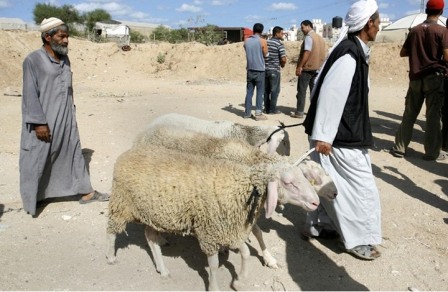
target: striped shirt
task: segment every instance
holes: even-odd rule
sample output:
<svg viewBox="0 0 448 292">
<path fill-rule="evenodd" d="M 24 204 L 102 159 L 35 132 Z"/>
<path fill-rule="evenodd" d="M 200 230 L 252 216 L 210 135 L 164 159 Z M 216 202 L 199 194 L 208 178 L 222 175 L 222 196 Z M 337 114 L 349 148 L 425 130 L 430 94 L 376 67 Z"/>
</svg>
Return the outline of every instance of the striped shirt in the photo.
<svg viewBox="0 0 448 292">
<path fill-rule="evenodd" d="M 269 55 L 265 60 L 266 70 L 273 70 L 280 71 L 281 67 L 280 66 L 280 59 L 286 55 L 285 47 L 284 46 L 280 39 L 274 38 L 272 38 L 267 41 Z"/>
</svg>

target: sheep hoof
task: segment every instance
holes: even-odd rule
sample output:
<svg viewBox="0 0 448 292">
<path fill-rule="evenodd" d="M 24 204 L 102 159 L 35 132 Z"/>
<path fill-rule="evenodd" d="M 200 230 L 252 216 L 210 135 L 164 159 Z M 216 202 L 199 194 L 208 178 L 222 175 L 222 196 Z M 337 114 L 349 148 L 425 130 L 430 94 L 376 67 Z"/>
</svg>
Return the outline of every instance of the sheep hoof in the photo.
<svg viewBox="0 0 448 292">
<path fill-rule="evenodd" d="M 247 289 L 244 289 L 243 285 L 240 280 L 236 279 L 232 282 L 231 288 L 232 288 L 237 291 L 243 291 Z"/>
<path fill-rule="evenodd" d="M 168 272 L 170 271 L 166 271 L 164 272 L 160 272 L 161 278 L 164 279 L 170 279 L 171 277 L 170 273 Z"/>
<path fill-rule="evenodd" d="M 270 251 L 265 250 L 263 254 L 263 260 L 265 264 L 265 265 L 272 269 L 278 269 L 277 260 L 268 252 Z"/>
<path fill-rule="evenodd" d="M 117 260 L 116 262 L 116 258 L 115 256 L 113 257 L 105 257 L 107 258 L 107 262 L 109 265 L 113 265 L 116 264 Z"/>
</svg>

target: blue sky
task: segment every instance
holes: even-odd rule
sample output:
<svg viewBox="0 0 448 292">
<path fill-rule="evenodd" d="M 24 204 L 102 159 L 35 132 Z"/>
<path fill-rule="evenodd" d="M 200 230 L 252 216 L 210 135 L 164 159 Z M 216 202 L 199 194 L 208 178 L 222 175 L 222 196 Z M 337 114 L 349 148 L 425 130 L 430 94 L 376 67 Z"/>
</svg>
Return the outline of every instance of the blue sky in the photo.
<svg viewBox="0 0 448 292">
<path fill-rule="evenodd" d="M 276 1 L 254 0 L 117 0 L 113 1 L 99 0 L 0 0 L 0 17 L 20 18 L 25 21 L 31 23 L 33 19 L 32 11 L 37 3 L 47 3 L 58 6 L 69 4 L 74 6 L 79 12 L 83 13 L 99 8 L 104 9 L 110 13 L 113 19 L 142 22 L 167 25 L 174 28 L 212 24 L 220 26 L 235 26 L 252 27 L 253 23 L 260 22 L 269 27 L 277 25 L 288 28 L 295 24 L 299 25 L 304 19 L 320 19 L 324 22 L 331 23 L 333 17 L 338 16 L 344 17 L 349 7 L 355 0 L 302 0 L 298 1 L 282 0 Z M 420 12 L 421 0 L 377 0 L 381 16 L 389 18 L 393 21 L 409 14 Z"/>
</svg>

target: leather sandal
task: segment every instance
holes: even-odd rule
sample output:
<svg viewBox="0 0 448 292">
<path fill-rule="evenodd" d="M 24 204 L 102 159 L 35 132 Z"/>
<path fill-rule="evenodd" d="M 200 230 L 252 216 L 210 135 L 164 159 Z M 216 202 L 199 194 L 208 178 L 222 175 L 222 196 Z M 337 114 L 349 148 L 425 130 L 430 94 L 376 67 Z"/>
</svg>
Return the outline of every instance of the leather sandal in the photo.
<svg viewBox="0 0 448 292">
<path fill-rule="evenodd" d="M 347 249 L 347 252 L 359 258 L 366 260 L 373 260 L 380 257 L 381 253 L 374 246 L 370 245 L 360 245 L 351 249 Z"/>
<path fill-rule="evenodd" d="M 94 202 L 100 202 L 109 201 L 109 194 L 105 193 L 101 193 L 95 190 L 93 195 L 90 199 L 86 200 L 85 200 L 81 198 L 79 201 L 80 204 L 86 204 Z"/>
</svg>

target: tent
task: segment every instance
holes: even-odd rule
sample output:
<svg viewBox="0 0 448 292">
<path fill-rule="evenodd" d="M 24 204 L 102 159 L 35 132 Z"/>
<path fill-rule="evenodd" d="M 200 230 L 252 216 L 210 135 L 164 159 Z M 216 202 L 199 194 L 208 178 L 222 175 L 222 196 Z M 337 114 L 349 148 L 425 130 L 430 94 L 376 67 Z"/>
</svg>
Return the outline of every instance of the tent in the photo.
<svg viewBox="0 0 448 292">
<path fill-rule="evenodd" d="M 411 28 L 425 21 L 428 16 L 424 13 L 417 13 L 419 14 L 414 14 L 406 16 L 394 22 L 386 27 L 378 33 L 376 40 L 378 42 L 403 42 L 406 38 L 408 33 Z M 438 21 L 438 24 L 444 27 L 448 18 L 441 16 Z"/>
<path fill-rule="evenodd" d="M 406 16 L 394 22 L 388 26 L 383 29 L 384 30 L 408 29 L 409 29 L 425 21 L 427 17 L 427 14 L 423 13 L 417 13 L 419 14 L 414 14 Z M 438 19 L 438 24 L 445 27 L 446 22 L 447 18 L 442 16 Z"/>
</svg>

